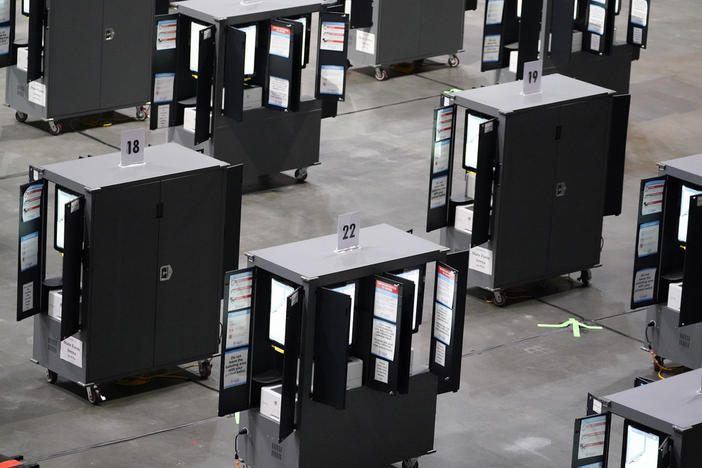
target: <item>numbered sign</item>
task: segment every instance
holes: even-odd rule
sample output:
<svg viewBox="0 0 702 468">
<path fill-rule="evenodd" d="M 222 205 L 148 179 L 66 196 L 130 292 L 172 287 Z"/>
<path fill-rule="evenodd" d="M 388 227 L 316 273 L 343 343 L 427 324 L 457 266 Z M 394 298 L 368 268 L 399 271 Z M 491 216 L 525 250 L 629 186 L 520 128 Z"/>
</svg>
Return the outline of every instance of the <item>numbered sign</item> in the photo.
<svg viewBox="0 0 702 468">
<path fill-rule="evenodd" d="M 541 93 L 541 83 L 543 67 L 543 60 L 536 60 L 524 64 L 523 83 L 523 94 L 525 95 L 537 93 Z"/>
<path fill-rule="evenodd" d="M 360 235 L 360 212 L 357 211 L 340 215 L 338 219 L 337 244 L 337 251 L 342 251 L 358 247 Z"/>
<path fill-rule="evenodd" d="M 124 131 L 121 135 L 121 155 L 120 166 L 123 167 L 135 165 L 144 164 L 144 152 L 146 144 L 146 131 L 143 129 Z"/>
</svg>

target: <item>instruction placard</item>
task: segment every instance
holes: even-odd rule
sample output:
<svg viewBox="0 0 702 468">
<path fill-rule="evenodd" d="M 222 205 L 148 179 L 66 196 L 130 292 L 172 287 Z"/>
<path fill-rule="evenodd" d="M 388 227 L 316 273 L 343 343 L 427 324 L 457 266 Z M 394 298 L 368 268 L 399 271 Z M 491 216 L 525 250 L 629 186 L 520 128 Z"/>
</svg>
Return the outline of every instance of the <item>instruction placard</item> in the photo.
<svg viewBox="0 0 702 468">
<path fill-rule="evenodd" d="M 374 380 L 387 384 L 389 380 L 389 364 L 387 361 L 378 358 L 375 361 Z"/>
<path fill-rule="evenodd" d="M 371 55 L 375 54 L 376 46 L 375 48 L 376 39 L 375 34 L 356 29 L 356 49 L 357 51 Z"/>
<path fill-rule="evenodd" d="M 22 222 L 27 222 L 38 218 L 41 214 L 41 203 L 43 187 L 43 184 L 35 184 L 28 187 L 23 196 L 22 213 Z"/>
<path fill-rule="evenodd" d="M 174 49 L 176 48 L 177 26 L 177 20 L 174 19 L 170 20 L 165 20 L 157 22 L 157 27 L 156 50 L 163 50 Z"/>
<path fill-rule="evenodd" d="M 80 339 L 74 337 L 69 337 L 61 342 L 60 349 L 60 359 L 70 363 L 82 369 L 83 343 Z"/>
<path fill-rule="evenodd" d="M 285 58 L 289 58 L 290 51 L 291 31 L 289 28 L 275 25 L 271 25 L 271 30 L 269 52 L 270 54 Z"/>
<path fill-rule="evenodd" d="M 491 25 L 498 24 L 502 23 L 504 4 L 504 0 L 488 0 L 486 10 L 486 14 L 485 25 Z"/>
<path fill-rule="evenodd" d="M 250 318 L 250 309 L 233 312 L 229 312 L 227 316 L 227 328 L 226 349 L 230 349 L 248 345 L 249 338 Z"/>
<path fill-rule="evenodd" d="M 225 389 L 246 384 L 247 380 L 248 352 L 248 346 L 231 351 L 225 352 L 223 359 L 224 359 L 224 364 L 223 387 Z"/>
<path fill-rule="evenodd" d="M 371 349 L 372 354 L 390 361 L 393 361 L 395 356 L 395 347 L 397 326 L 387 321 L 375 318 L 374 317 L 373 322 Z"/>
<path fill-rule="evenodd" d="M 320 72 L 320 86 L 319 91 L 321 94 L 325 94 L 341 96 L 344 92 L 344 87 L 345 69 L 343 66 L 333 65 L 322 65 Z"/>
<path fill-rule="evenodd" d="M 20 270 L 25 271 L 38 265 L 39 241 L 39 232 L 37 231 L 21 237 L 20 246 Z"/>
<path fill-rule="evenodd" d="M 397 315 L 399 300 L 399 285 L 391 284 L 378 280 L 376 280 L 375 296 L 374 301 L 374 307 L 373 312 L 375 316 L 394 323 L 397 323 Z"/>
<path fill-rule="evenodd" d="M 455 272 L 438 265 L 437 268 L 436 300 L 448 307 L 453 307 L 454 301 L 456 277 L 455 279 Z"/>
<path fill-rule="evenodd" d="M 228 305 L 227 310 L 232 311 L 250 308 L 252 303 L 253 281 L 253 271 L 232 274 L 230 277 L 228 299 Z"/>
<path fill-rule="evenodd" d="M 492 250 L 482 247 L 474 247 L 470 250 L 469 261 L 469 269 L 488 275 L 492 275 L 493 261 L 493 254 Z"/>
<path fill-rule="evenodd" d="M 484 37 L 483 52 L 482 56 L 483 62 L 498 62 L 500 55 L 501 39 L 501 35 L 497 34 L 498 35 L 489 35 Z"/>
<path fill-rule="evenodd" d="M 645 183 L 643 193 L 641 211 L 642 216 L 659 213 L 663 211 L 663 201 L 665 189 L 665 180 L 656 180 Z"/>
<path fill-rule="evenodd" d="M 287 108 L 289 100 L 289 80 L 274 76 L 270 76 L 269 83 L 269 94 L 268 103 L 276 107 Z"/>
<path fill-rule="evenodd" d="M 660 221 L 654 221 L 640 225 L 639 229 L 637 251 L 639 258 L 651 255 L 658 253 L 658 249 L 660 226 Z"/>
<path fill-rule="evenodd" d="M 345 24 L 341 22 L 325 22 L 327 21 L 323 22 L 322 21 L 320 50 L 343 52 L 344 48 L 345 34 Z"/>
<path fill-rule="evenodd" d="M 435 363 L 445 368 L 446 349 L 446 345 L 440 341 L 436 341 L 435 356 Z"/>
<path fill-rule="evenodd" d="M 653 300 L 654 296 L 656 276 L 657 268 L 646 268 L 636 272 L 634 281 L 633 294 L 633 302 L 638 303 Z"/>
<path fill-rule="evenodd" d="M 445 206 L 447 201 L 448 179 L 447 175 L 437 177 L 433 178 L 431 182 L 430 205 L 430 209 L 439 208 Z"/>
<path fill-rule="evenodd" d="M 437 301 L 435 305 L 434 332 L 434 337 L 440 341 L 447 345 L 451 345 L 451 336 L 453 317 L 453 310 L 449 308 Z"/>
</svg>

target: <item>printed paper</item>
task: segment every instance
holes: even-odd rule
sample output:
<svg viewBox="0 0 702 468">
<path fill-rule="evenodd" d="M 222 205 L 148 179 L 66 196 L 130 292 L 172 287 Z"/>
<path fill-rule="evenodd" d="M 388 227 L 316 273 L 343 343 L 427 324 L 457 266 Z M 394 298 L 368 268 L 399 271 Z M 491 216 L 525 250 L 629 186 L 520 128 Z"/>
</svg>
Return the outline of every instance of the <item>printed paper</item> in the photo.
<svg viewBox="0 0 702 468">
<path fill-rule="evenodd" d="M 470 250 L 469 259 L 469 269 L 488 275 L 492 275 L 493 259 L 493 252 L 487 248 L 481 247 L 475 247 Z"/>
<path fill-rule="evenodd" d="M 491 35 L 485 36 L 484 41 L 483 48 L 483 52 L 482 56 L 483 62 L 495 62 L 499 61 L 500 50 L 501 44 L 501 35 L 497 34 L 498 35 Z"/>
<path fill-rule="evenodd" d="M 323 94 L 336 95 L 340 96 L 344 94 L 344 89 L 345 67 L 333 65 L 322 65 L 320 72 L 320 93 Z"/>
<path fill-rule="evenodd" d="M 643 27 L 647 27 L 648 8 L 648 4 L 647 0 L 632 0 L 631 7 L 631 23 L 636 24 Z"/>
<path fill-rule="evenodd" d="M 22 222 L 27 222 L 38 218 L 41 214 L 41 204 L 43 185 L 41 184 L 33 184 L 27 188 L 23 195 L 22 218 Z"/>
<path fill-rule="evenodd" d="M 28 47 L 17 47 L 17 66 L 18 70 L 24 71 L 26 72 L 28 68 Z"/>
<path fill-rule="evenodd" d="M 173 19 L 174 20 L 165 20 L 157 22 L 157 29 L 156 50 L 163 50 L 174 49 L 176 48 L 177 26 L 177 20 Z"/>
<path fill-rule="evenodd" d="M 374 380 L 387 384 L 389 380 L 389 363 L 382 359 L 376 359 L 375 362 Z"/>
<path fill-rule="evenodd" d="M 273 25 L 271 27 L 269 54 L 278 56 L 289 59 L 291 35 L 291 31 L 289 28 Z"/>
<path fill-rule="evenodd" d="M 228 313 L 227 324 L 226 349 L 237 348 L 249 344 L 250 311 L 251 310 L 242 310 L 240 311 Z"/>
<path fill-rule="evenodd" d="M 601 36 L 595 34 L 591 36 L 590 41 L 590 48 L 591 50 L 599 52 L 600 48 L 601 38 Z"/>
<path fill-rule="evenodd" d="M 447 345 L 451 345 L 451 336 L 453 316 L 453 311 L 449 308 L 437 301 L 435 304 L 434 331 L 434 337 L 440 341 Z"/>
<path fill-rule="evenodd" d="M 390 361 L 394 360 L 396 336 L 397 326 L 386 321 L 374 318 L 373 323 L 372 333 L 371 354 L 381 357 Z"/>
<path fill-rule="evenodd" d="M 34 294 L 34 282 L 29 282 L 22 285 L 22 312 L 26 312 L 34 308 L 33 302 Z"/>
<path fill-rule="evenodd" d="M 82 369 L 83 343 L 80 339 L 74 337 L 69 337 L 61 342 L 60 349 L 60 359 L 68 362 Z"/>
<path fill-rule="evenodd" d="M 232 311 L 250 308 L 252 303 L 253 279 L 253 271 L 247 271 L 249 272 L 235 273 L 230 276 L 228 299 L 228 305 L 227 310 Z"/>
<path fill-rule="evenodd" d="M 607 431 L 607 419 L 605 415 L 586 419 L 581 421 L 580 434 L 578 446 L 578 459 L 581 460 L 588 458 L 604 456 L 605 442 Z"/>
<path fill-rule="evenodd" d="M 288 108 L 289 96 L 289 81 L 286 79 L 273 76 L 270 76 L 269 83 L 269 94 L 268 103 L 271 105 L 284 108 Z"/>
<path fill-rule="evenodd" d="M 433 178 L 431 183 L 430 204 L 430 209 L 433 209 L 443 207 L 446 203 L 447 193 L 448 175 Z"/>
<path fill-rule="evenodd" d="M 448 140 L 441 141 L 434 144 L 433 167 L 433 174 L 437 174 L 448 170 L 449 168 L 451 141 L 450 139 Z"/>
<path fill-rule="evenodd" d="M 20 270 L 25 271 L 37 265 L 38 264 L 39 240 L 39 234 L 38 231 L 22 237 L 20 243 Z"/>
<path fill-rule="evenodd" d="M 643 44 L 643 29 L 638 27 L 633 27 L 632 36 L 632 40 L 634 44 L 641 45 Z"/>
<path fill-rule="evenodd" d="M 488 0 L 485 24 L 490 25 L 498 24 L 502 23 L 504 0 Z"/>
<path fill-rule="evenodd" d="M 170 126 L 170 108 L 171 110 L 170 104 L 162 104 L 157 107 L 157 128 L 166 128 Z"/>
<path fill-rule="evenodd" d="M 345 28 L 345 24 L 340 22 L 323 22 L 321 29 L 321 39 L 320 50 L 343 52 L 344 48 Z"/>
<path fill-rule="evenodd" d="M 588 24 L 588 31 L 600 35 L 604 35 L 606 12 L 605 8 L 591 4 L 590 6 Z"/>
<path fill-rule="evenodd" d="M 359 30 L 356 30 L 356 49 L 357 51 L 371 55 L 374 55 L 376 49 L 375 45 L 376 39 L 375 34 Z"/>
<path fill-rule="evenodd" d="M 435 354 L 435 363 L 443 367 L 445 367 L 446 348 L 446 345 L 439 341 L 436 341 Z"/>
<path fill-rule="evenodd" d="M 10 22 L 11 18 L 11 4 L 10 0 L 0 0 L 0 23 Z"/>
<path fill-rule="evenodd" d="M 161 74 L 156 74 L 154 81 L 154 103 L 160 103 L 169 102 L 173 100 L 174 93 L 175 73 L 163 73 Z"/>
<path fill-rule="evenodd" d="M 448 307 L 452 307 L 454 302 L 455 284 L 456 277 L 454 272 L 445 268 L 440 265 L 437 265 L 437 271 L 436 300 Z"/>
<path fill-rule="evenodd" d="M 38 81 L 33 81 L 28 84 L 28 98 L 29 102 L 36 104 L 42 107 L 46 107 L 46 86 L 42 83 Z"/>
<path fill-rule="evenodd" d="M 660 225 L 660 221 L 655 221 L 653 222 L 647 223 L 640 225 L 639 230 L 637 251 L 639 258 L 651 255 L 658 253 L 658 245 Z"/>
<path fill-rule="evenodd" d="M 634 281 L 633 294 L 633 302 L 638 303 L 652 300 L 654 296 L 656 274 L 657 268 L 647 268 L 636 272 Z"/>
<path fill-rule="evenodd" d="M 454 110 L 453 107 L 437 110 L 436 128 L 435 131 L 435 141 L 438 142 L 443 140 L 450 139 L 452 135 Z"/>
<path fill-rule="evenodd" d="M 648 181 L 644 186 L 642 201 L 641 214 L 644 216 L 657 213 L 661 213 L 663 209 L 663 203 L 665 184 L 665 180 Z"/>
<path fill-rule="evenodd" d="M 224 365 L 223 388 L 225 389 L 246 384 L 247 380 L 248 350 L 248 346 L 234 351 L 229 351 L 224 354 Z"/>
<path fill-rule="evenodd" d="M 11 29 L 9 25 L 4 27 L 0 27 L 0 55 L 5 55 L 9 53 L 10 49 L 10 43 Z"/>
<path fill-rule="evenodd" d="M 375 296 L 373 314 L 377 317 L 387 320 L 393 323 L 397 323 L 397 313 L 399 301 L 399 287 L 393 284 L 389 284 L 382 281 L 376 280 Z"/>
</svg>

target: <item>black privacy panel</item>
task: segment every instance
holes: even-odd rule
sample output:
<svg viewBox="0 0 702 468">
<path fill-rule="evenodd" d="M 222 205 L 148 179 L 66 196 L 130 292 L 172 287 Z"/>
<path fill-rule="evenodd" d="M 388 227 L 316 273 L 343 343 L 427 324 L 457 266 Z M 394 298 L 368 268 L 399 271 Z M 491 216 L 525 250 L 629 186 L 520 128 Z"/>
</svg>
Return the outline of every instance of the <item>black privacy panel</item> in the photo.
<svg viewBox="0 0 702 468">
<path fill-rule="evenodd" d="M 620 215 L 622 211 L 622 205 L 624 174 L 629 115 L 631 96 L 627 94 L 622 94 L 613 96 L 612 106 L 613 106 L 611 123 L 610 128 L 610 144 L 607 165 L 607 171 L 604 216 Z"/>
<path fill-rule="evenodd" d="M 80 197 L 65 205 L 64 226 L 64 250 L 62 274 L 63 279 L 61 330 L 61 340 L 68 338 L 77 332 L 80 328 L 80 311 L 81 279 L 84 224 L 83 220 L 84 206 L 84 199 Z"/>
<path fill-rule="evenodd" d="M 316 85 L 316 97 L 326 100 L 341 101 L 345 100 L 346 84 L 346 73 L 348 49 L 348 35 L 349 23 L 347 15 L 322 12 L 320 16 L 319 39 L 319 50 Z"/>
<path fill-rule="evenodd" d="M 208 27 L 199 32 L 199 53 L 196 108 L 196 113 L 195 136 L 194 144 L 197 145 L 206 141 L 210 138 L 211 132 L 211 112 L 212 108 L 211 104 L 213 79 L 215 58 L 215 27 Z"/>
<path fill-rule="evenodd" d="M 295 413 L 297 389 L 296 380 L 297 380 L 298 360 L 300 349 L 301 320 L 303 307 L 303 288 L 298 288 L 287 299 L 286 325 L 285 336 L 285 349 L 283 369 L 279 440 L 281 441 L 288 437 L 295 430 Z"/>
<path fill-rule="evenodd" d="M 702 196 L 698 195 L 691 198 L 689 210 L 689 215 L 687 239 L 685 254 L 682 297 L 679 323 L 680 327 L 702 322 L 702 280 Z"/>
<path fill-rule="evenodd" d="M 42 55 L 43 49 L 43 38 L 44 26 L 46 19 L 46 0 L 30 0 L 30 11 L 28 31 L 28 50 L 27 81 L 30 82 L 38 79 L 43 76 L 42 67 L 43 59 Z"/>
<path fill-rule="evenodd" d="M 46 217 L 47 185 L 43 179 L 20 186 L 19 198 L 18 257 L 17 290 L 17 307 L 16 316 L 19 321 L 39 313 L 41 309 L 41 296 L 45 247 L 45 229 Z"/>
<path fill-rule="evenodd" d="M 480 124 L 478 148 L 478 166 L 476 176 L 473 229 L 470 243 L 473 247 L 481 245 L 489 240 L 493 185 L 495 174 L 495 166 L 497 158 L 497 130 L 498 122 L 495 118 Z"/>
<path fill-rule="evenodd" d="M 302 40 L 303 24 L 297 21 L 273 20 L 270 27 L 269 35 L 268 68 L 269 74 L 267 80 L 265 103 L 267 107 L 283 110 L 297 111 L 299 108 L 302 59 L 302 48 L 297 46 Z"/>
<path fill-rule="evenodd" d="M 427 233 L 448 225 L 449 201 L 451 190 L 456 119 L 457 107 L 454 105 L 434 109 L 434 121 L 431 151 L 430 177 L 427 212 Z"/>
<path fill-rule="evenodd" d="M 551 18 L 551 38 L 549 42 L 551 49 L 551 59 L 554 64 L 558 66 L 563 66 L 570 63 L 572 51 L 572 44 L 574 24 L 573 13 L 575 6 L 575 0 L 561 0 L 552 3 Z"/>
<path fill-rule="evenodd" d="M 351 15 L 350 22 L 351 28 L 370 28 L 373 24 L 373 6 L 374 0 L 346 0 L 351 2 Z"/>
<path fill-rule="evenodd" d="M 647 45 L 648 27 L 650 11 L 650 0 L 631 0 L 627 35 L 627 42 L 631 44 L 637 45 L 645 49 Z"/>
<path fill-rule="evenodd" d="M 164 14 L 154 16 L 154 41 L 156 45 L 152 52 L 152 84 L 151 97 L 152 107 L 150 113 L 150 130 L 171 126 L 175 107 L 174 102 L 177 94 L 176 87 L 176 76 L 178 53 L 177 47 L 180 33 L 179 14 Z M 168 91 L 172 86 L 173 90 L 169 95 Z"/>
<path fill-rule="evenodd" d="M 237 121 L 242 121 L 243 117 L 244 73 L 246 32 L 232 27 L 227 27 L 226 32 L 226 37 L 224 73 L 224 84 L 225 94 L 224 107 L 223 111 L 225 116 Z"/>
<path fill-rule="evenodd" d="M 15 28 L 16 4 L 15 0 L 5 0 L 5 10 L 0 12 L 7 21 L 0 22 L 0 35 L 2 35 L 8 46 L 8 51 L 0 55 L 0 68 L 8 67 L 17 63 L 16 48 L 14 45 L 15 39 Z"/>
</svg>

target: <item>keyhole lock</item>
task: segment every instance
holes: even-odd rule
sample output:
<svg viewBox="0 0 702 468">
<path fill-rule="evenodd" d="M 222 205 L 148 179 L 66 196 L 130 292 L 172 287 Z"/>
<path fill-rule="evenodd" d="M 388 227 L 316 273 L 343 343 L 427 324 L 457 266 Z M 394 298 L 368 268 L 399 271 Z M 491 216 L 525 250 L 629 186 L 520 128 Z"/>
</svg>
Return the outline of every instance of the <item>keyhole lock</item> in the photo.
<svg viewBox="0 0 702 468">
<path fill-rule="evenodd" d="M 556 185 L 556 196 L 557 198 L 565 196 L 567 191 L 567 186 L 565 182 L 561 182 Z"/>
<path fill-rule="evenodd" d="M 105 41 L 110 41 L 114 39 L 115 35 L 115 30 L 112 28 L 107 28 L 105 31 Z"/>
<path fill-rule="evenodd" d="M 165 265 L 160 267 L 159 278 L 161 282 L 169 281 L 171 278 L 173 274 L 173 268 L 169 265 Z"/>
</svg>

